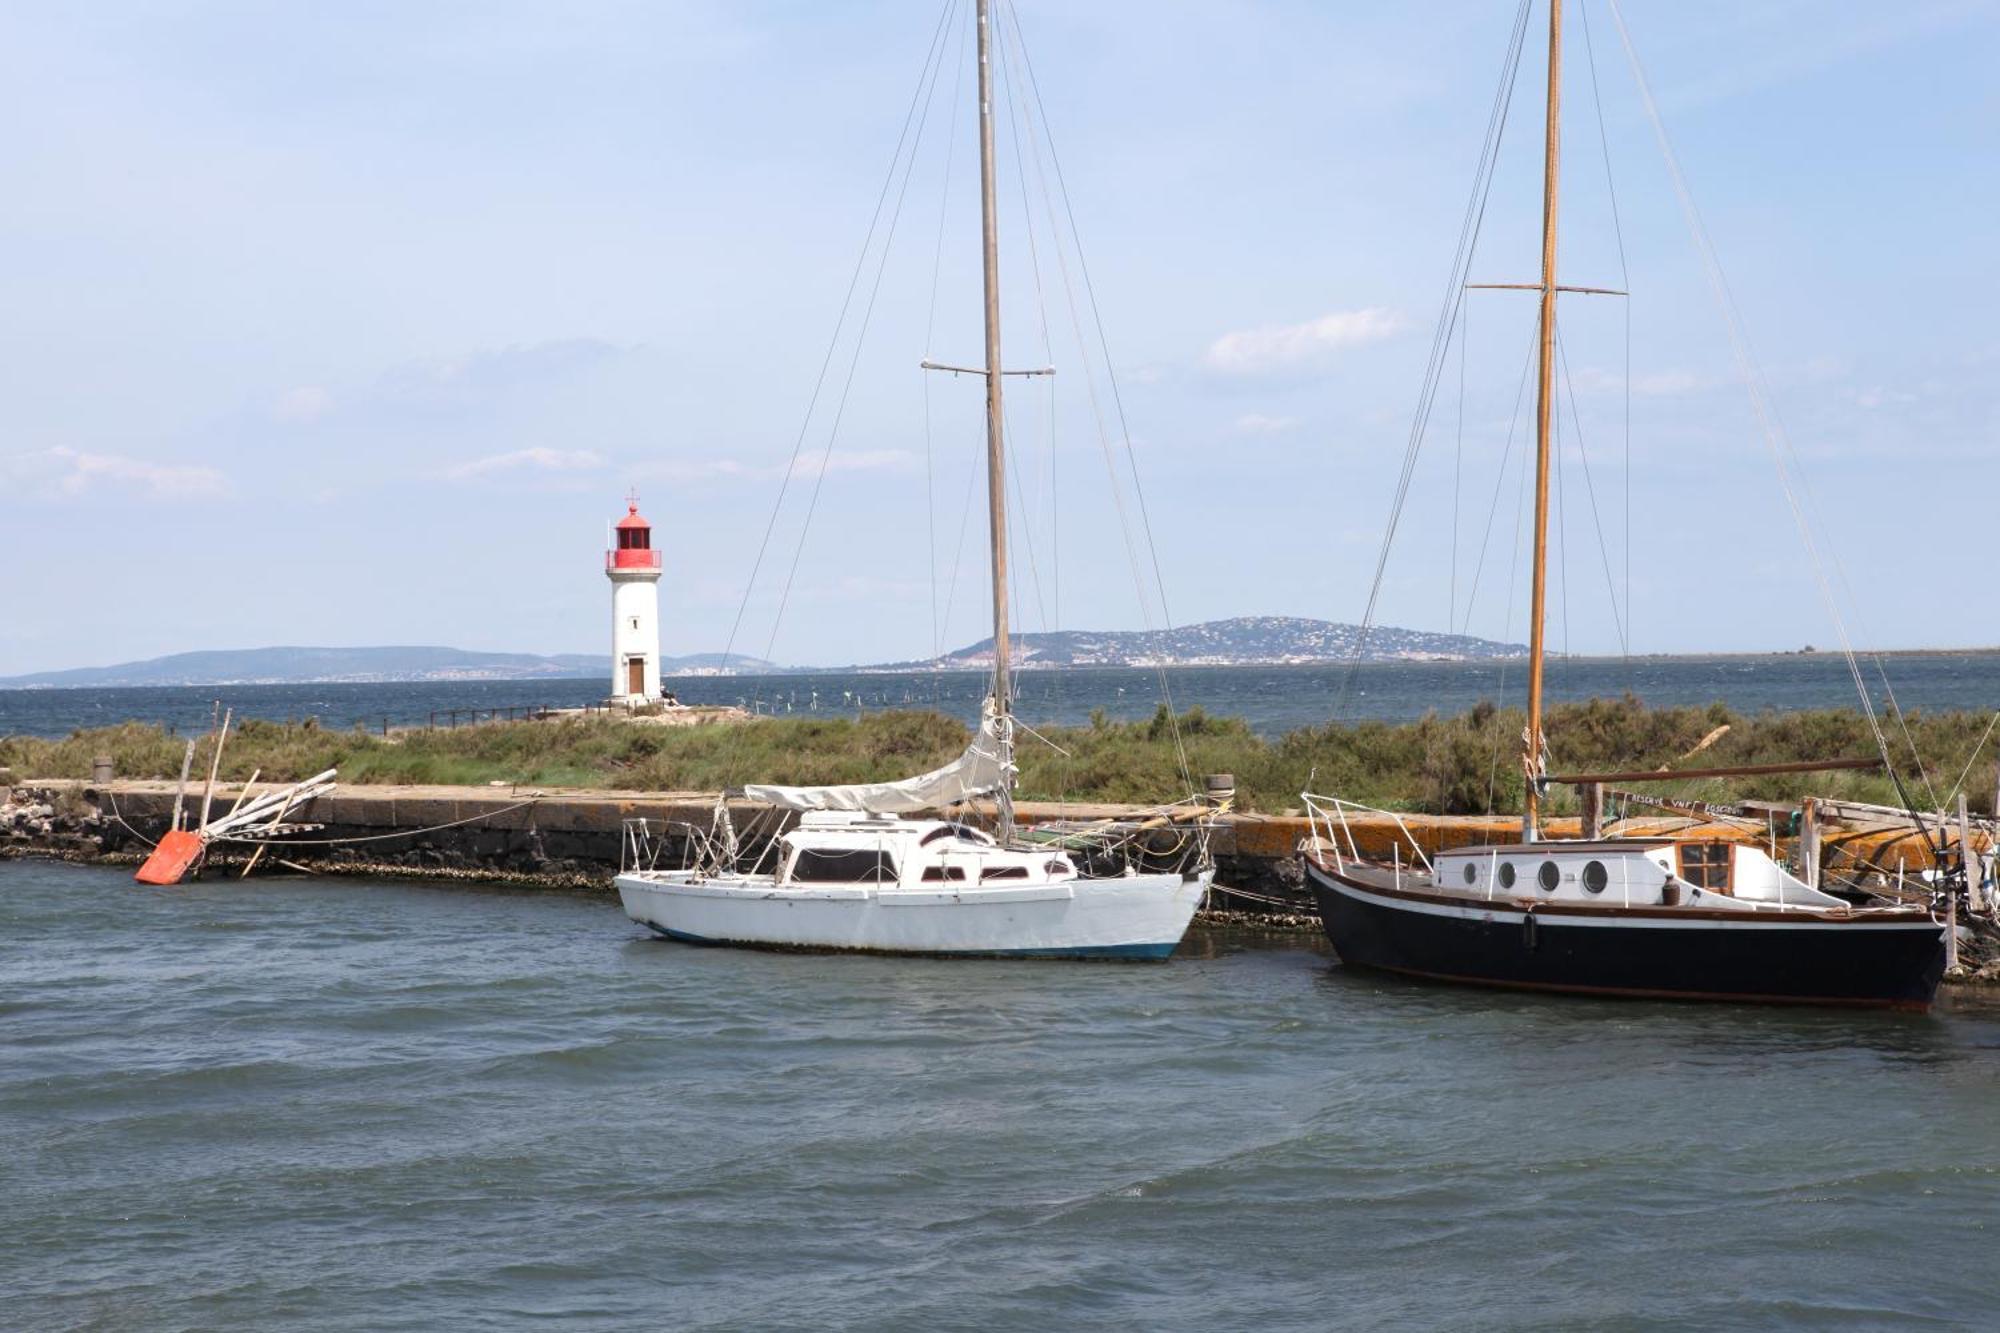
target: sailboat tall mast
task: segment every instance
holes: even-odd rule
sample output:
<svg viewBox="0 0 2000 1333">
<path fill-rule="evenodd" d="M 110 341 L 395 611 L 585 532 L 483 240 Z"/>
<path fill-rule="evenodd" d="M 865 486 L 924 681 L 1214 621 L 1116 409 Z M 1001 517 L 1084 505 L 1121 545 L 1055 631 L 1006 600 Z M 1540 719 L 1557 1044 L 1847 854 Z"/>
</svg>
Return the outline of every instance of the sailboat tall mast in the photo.
<svg viewBox="0 0 2000 1333">
<path fill-rule="evenodd" d="M 998 250 L 989 0 L 976 0 L 984 315 L 988 485 L 993 609 L 994 695 L 1003 745 L 1011 734 L 1008 716 L 1011 710 L 1010 657 L 1007 587 L 1007 547 Z M 1011 832 L 1012 812 L 1008 792 L 1003 788 L 998 798 L 1003 838 Z"/>
<path fill-rule="evenodd" d="M 1536 493 L 1534 522 L 1529 671 L 1524 763 L 1526 786 L 1523 820 L 1523 841 L 1535 841 L 1538 836 L 1539 783 L 1542 772 L 1542 729 L 1547 573 L 1547 548 L 1557 277 L 1557 244 L 1562 0 L 1550 0 L 1538 366 Z"/>
</svg>

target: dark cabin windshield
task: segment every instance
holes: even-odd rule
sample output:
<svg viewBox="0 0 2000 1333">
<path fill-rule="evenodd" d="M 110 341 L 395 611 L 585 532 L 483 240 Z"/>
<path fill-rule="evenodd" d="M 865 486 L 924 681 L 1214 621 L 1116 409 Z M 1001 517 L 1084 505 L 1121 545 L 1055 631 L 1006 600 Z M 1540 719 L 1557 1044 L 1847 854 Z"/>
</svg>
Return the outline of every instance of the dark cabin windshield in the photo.
<svg viewBox="0 0 2000 1333">
<path fill-rule="evenodd" d="M 878 883 L 896 881 L 897 873 L 893 858 L 878 849 L 826 849 L 804 848 L 798 852 L 790 877 L 793 883 Z"/>
</svg>

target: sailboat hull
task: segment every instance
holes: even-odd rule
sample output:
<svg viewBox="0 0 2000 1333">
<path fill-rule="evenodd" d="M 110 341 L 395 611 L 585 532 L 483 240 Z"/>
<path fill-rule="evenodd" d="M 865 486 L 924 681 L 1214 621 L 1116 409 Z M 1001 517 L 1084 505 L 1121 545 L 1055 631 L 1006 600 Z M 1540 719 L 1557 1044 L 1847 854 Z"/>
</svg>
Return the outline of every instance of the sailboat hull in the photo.
<svg viewBox="0 0 2000 1333">
<path fill-rule="evenodd" d="M 1438 980 L 1486 986 L 1624 997 L 1927 1009 L 1934 999 L 1945 965 L 1944 927 L 1916 913 L 1900 913 L 1884 921 L 1811 916 L 1796 920 L 1750 919 L 1750 913 L 1717 913 L 1675 921 L 1663 913 L 1563 913 L 1518 909 L 1508 902 L 1459 901 L 1404 891 L 1307 861 L 1306 868 L 1326 934 L 1343 964 Z"/>
<path fill-rule="evenodd" d="M 1162 960 L 1171 955 L 1205 896 L 1213 872 L 1193 874 L 1147 874 L 1055 884 L 929 891 L 886 886 L 773 886 L 768 879 L 695 878 L 678 872 L 636 872 L 619 875 L 617 884 L 627 915 L 660 935 L 683 942 L 777 949 L 932 956 Z"/>
</svg>

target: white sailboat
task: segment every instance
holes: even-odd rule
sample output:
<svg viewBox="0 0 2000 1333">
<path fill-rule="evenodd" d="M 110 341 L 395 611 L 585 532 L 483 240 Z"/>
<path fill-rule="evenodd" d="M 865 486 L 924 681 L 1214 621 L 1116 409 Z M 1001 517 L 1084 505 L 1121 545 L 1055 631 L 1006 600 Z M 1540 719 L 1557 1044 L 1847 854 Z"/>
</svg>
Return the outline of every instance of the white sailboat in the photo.
<svg viewBox="0 0 2000 1333">
<path fill-rule="evenodd" d="M 649 831 L 642 825 L 628 836 L 628 866 L 615 880 L 627 915 L 662 936 L 695 943 L 944 956 L 1164 959 L 1174 952 L 1214 876 L 1200 828 L 1172 865 L 1162 866 L 1145 852 L 1142 827 L 1095 825 L 1089 830 L 1026 831 L 1016 828 L 1011 797 L 1015 771 L 1007 581 L 1006 458 L 1004 431 L 989 0 L 976 4 L 985 362 L 986 426 L 994 649 L 993 689 L 977 736 L 959 759 L 936 771 L 896 782 L 823 787 L 749 786 L 744 797 L 800 814 L 798 825 L 765 848 L 749 869 L 742 869 L 726 805 L 718 807 L 717 831 L 686 868 L 659 869 Z M 994 801 L 998 817 L 993 835 L 954 819 L 920 816 L 981 798 Z"/>
</svg>

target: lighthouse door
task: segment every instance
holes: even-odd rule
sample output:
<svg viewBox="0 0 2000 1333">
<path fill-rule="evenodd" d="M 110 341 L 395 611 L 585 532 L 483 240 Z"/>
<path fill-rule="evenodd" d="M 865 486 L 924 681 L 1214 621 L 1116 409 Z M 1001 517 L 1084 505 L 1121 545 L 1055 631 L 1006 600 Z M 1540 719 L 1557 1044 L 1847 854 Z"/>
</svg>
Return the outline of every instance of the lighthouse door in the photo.
<svg viewBox="0 0 2000 1333">
<path fill-rule="evenodd" d="M 631 696 L 643 696 L 645 691 L 645 666 L 644 659 L 635 657 L 627 661 L 627 693 Z"/>
</svg>

